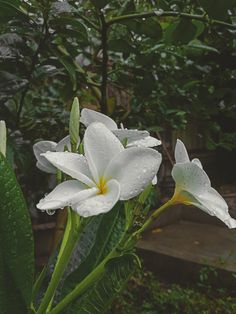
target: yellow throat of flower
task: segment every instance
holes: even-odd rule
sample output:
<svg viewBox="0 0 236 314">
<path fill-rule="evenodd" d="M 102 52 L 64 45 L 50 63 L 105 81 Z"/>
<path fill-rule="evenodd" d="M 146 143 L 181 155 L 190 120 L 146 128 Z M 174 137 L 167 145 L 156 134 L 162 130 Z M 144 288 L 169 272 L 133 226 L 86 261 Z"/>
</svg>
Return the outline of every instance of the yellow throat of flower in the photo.
<svg viewBox="0 0 236 314">
<path fill-rule="evenodd" d="M 192 205 L 192 203 L 190 199 L 185 195 L 178 190 L 175 190 L 175 192 L 172 198 L 173 205 L 174 204 L 179 204 Z"/>
<path fill-rule="evenodd" d="M 100 177 L 99 181 L 97 185 L 97 186 L 99 190 L 98 194 L 105 194 L 107 191 L 107 186 L 106 181 L 104 177 Z"/>
</svg>

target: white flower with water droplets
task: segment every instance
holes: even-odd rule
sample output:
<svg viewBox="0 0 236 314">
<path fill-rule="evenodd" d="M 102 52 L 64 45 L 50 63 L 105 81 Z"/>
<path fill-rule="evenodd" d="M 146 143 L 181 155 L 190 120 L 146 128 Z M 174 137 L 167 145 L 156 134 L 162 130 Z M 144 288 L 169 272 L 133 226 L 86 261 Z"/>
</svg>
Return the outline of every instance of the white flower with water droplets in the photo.
<svg viewBox="0 0 236 314">
<path fill-rule="evenodd" d="M 113 133 L 102 123 L 93 123 L 85 130 L 84 141 L 84 148 L 85 156 L 78 154 L 67 152 L 48 152 L 43 155 L 50 163 L 60 170 L 75 179 L 66 181 L 60 184 L 50 193 L 36 205 L 40 210 L 51 210 L 67 206 L 71 206 L 74 211 L 78 212 L 81 216 L 86 217 L 96 215 L 107 212 L 112 209 L 118 200 L 127 200 L 136 196 L 150 183 L 157 172 L 161 162 L 161 154 L 151 148 L 133 147 L 126 150 L 121 143 Z"/>
<path fill-rule="evenodd" d="M 118 127 L 114 120 L 113 120 L 109 117 L 99 112 L 90 109 L 84 108 L 81 112 L 81 116 L 80 120 L 87 128 L 91 123 L 96 122 L 100 122 L 104 124 L 109 130 L 111 130 L 120 141 L 123 141 L 127 139 L 127 143 L 126 147 L 153 147 L 161 145 L 161 141 L 153 137 L 151 137 L 148 131 L 135 130 L 122 128 L 118 129 Z"/>
<path fill-rule="evenodd" d="M 229 215 L 227 203 L 225 201 L 217 191 L 211 187 L 211 183 L 205 171 L 203 170 L 201 162 L 196 158 L 190 161 L 187 151 L 183 143 L 179 140 L 177 140 L 175 151 L 175 157 L 176 163 L 173 168 L 172 172 L 172 176 L 176 184 L 174 195 L 172 199 L 174 203 L 180 203 L 188 205 L 193 205 L 201 209 L 205 212 L 213 216 L 215 216 L 226 224 L 230 228 L 236 228 L 236 220 Z"/>
<path fill-rule="evenodd" d="M 48 152 L 63 152 L 65 147 L 67 147 L 70 152 L 71 148 L 70 137 L 69 135 L 65 137 L 58 143 L 51 141 L 40 141 L 33 145 L 33 150 L 37 161 L 36 165 L 41 171 L 49 173 L 56 174 L 57 169 L 41 154 Z M 79 146 L 79 141 L 78 144 Z"/>
</svg>

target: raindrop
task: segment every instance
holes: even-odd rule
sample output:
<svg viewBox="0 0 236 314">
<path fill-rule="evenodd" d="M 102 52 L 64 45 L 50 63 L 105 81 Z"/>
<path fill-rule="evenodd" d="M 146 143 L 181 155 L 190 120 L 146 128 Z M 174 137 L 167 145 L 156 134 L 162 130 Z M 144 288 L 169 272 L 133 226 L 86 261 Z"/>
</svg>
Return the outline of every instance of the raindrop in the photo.
<svg viewBox="0 0 236 314">
<path fill-rule="evenodd" d="M 51 216 L 52 215 L 54 215 L 56 211 L 54 210 L 46 210 L 46 213 Z"/>
</svg>

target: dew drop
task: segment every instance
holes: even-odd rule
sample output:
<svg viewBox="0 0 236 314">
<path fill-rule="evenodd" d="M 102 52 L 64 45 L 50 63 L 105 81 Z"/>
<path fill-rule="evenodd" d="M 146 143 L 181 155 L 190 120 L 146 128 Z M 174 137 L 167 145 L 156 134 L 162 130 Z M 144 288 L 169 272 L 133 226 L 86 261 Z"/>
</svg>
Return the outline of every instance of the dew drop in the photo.
<svg viewBox="0 0 236 314">
<path fill-rule="evenodd" d="M 54 210 L 46 210 L 46 213 L 51 216 L 52 215 L 54 215 L 56 211 Z"/>
</svg>

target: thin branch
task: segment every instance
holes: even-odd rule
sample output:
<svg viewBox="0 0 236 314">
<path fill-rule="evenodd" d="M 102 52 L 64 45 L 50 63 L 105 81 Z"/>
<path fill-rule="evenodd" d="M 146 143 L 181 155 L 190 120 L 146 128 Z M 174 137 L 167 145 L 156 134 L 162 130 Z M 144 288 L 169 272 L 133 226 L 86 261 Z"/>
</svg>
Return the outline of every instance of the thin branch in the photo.
<svg viewBox="0 0 236 314">
<path fill-rule="evenodd" d="M 165 11 L 161 12 L 154 10 L 156 11 L 152 11 L 139 13 L 130 14 L 117 17 L 115 17 L 107 21 L 107 26 L 109 26 L 115 23 L 119 23 L 127 20 L 154 17 L 180 17 L 188 19 L 193 19 L 202 21 L 206 23 L 210 23 L 212 25 L 216 25 L 224 27 L 235 30 L 236 29 L 236 25 L 235 25 L 225 22 L 218 20 L 212 20 L 204 14 L 205 15 L 200 15 L 184 13 L 177 12 L 171 11 Z"/>
<path fill-rule="evenodd" d="M 101 109 L 102 113 L 106 114 L 107 112 L 107 89 L 108 69 L 108 54 L 107 35 L 108 27 L 103 14 L 102 12 L 100 15 L 102 29 L 101 30 L 101 37 L 102 45 L 101 43 L 102 53 L 102 74 L 101 93 Z"/>
</svg>

